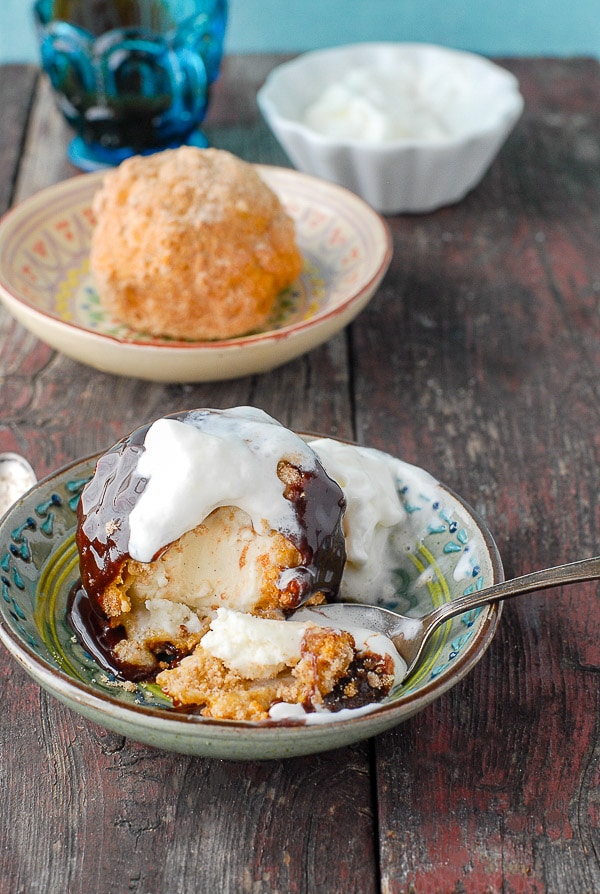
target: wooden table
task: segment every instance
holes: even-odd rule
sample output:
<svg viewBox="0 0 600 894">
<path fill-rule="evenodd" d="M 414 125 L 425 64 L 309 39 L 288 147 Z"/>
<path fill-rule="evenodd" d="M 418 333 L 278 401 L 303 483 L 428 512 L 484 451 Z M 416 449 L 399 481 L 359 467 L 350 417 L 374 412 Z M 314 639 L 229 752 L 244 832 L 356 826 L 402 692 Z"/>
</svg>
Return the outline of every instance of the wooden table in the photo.
<svg viewBox="0 0 600 894">
<path fill-rule="evenodd" d="M 123 739 L 79 717 L 42 692 L 2 649 L 0 719 L 0 894 L 187 894 L 194 892 L 343 894 L 486 894 L 579 894 L 600 891 L 600 593 L 596 582 L 537 594 L 507 604 L 498 634 L 482 661 L 464 681 L 418 716 L 377 739 L 338 751 L 287 761 L 236 763 L 169 754 Z M 178 409 L 255 404 L 291 426 L 353 438 L 415 462 L 455 488 L 485 518 L 499 545 L 507 576 L 600 552 L 600 511 L 597 497 L 600 433 L 600 67 L 592 60 L 506 60 L 521 81 L 527 111 L 482 184 L 461 204 L 432 214 L 390 218 L 395 254 L 383 286 L 355 324 L 320 348 L 271 374 L 215 384 L 156 385 L 99 373 L 53 352 L 0 310 L 0 448 L 27 454 L 40 476 L 77 457 L 103 449 L 143 422 Z M 77 172 L 64 160 L 68 133 L 36 68 L 0 68 L 0 212 L 37 190 Z M 288 163 L 258 114 L 254 94 L 276 57 L 228 58 L 206 125 L 213 144 L 255 162 Z"/>
</svg>

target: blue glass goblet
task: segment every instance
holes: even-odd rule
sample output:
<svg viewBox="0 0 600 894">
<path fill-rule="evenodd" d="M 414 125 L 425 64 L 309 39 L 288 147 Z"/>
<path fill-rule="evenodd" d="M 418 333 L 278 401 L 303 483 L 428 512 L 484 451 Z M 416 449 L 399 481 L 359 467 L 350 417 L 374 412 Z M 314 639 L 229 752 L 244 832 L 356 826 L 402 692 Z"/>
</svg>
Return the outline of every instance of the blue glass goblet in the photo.
<svg viewBox="0 0 600 894">
<path fill-rule="evenodd" d="M 115 165 L 130 155 L 150 153 L 184 144 L 207 146 L 207 140 L 199 128 L 208 109 L 210 88 L 219 73 L 227 20 L 227 0 L 36 0 L 33 7 L 40 43 L 42 65 L 49 77 L 62 113 L 76 134 L 69 146 L 69 159 L 84 171 Z"/>
</svg>

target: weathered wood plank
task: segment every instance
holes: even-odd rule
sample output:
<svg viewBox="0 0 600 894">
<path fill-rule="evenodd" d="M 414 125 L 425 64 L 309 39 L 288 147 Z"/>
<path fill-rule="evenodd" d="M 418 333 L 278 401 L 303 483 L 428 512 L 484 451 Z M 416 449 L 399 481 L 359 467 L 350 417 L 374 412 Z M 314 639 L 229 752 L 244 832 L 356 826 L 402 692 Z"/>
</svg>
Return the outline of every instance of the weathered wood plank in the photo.
<svg viewBox="0 0 600 894">
<path fill-rule="evenodd" d="M 600 67 L 584 61 L 515 62 L 528 104 L 523 120 L 481 186 L 459 205 L 428 216 L 393 220 L 396 252 L 388 283 L 352 330 L 359 436 L 427 468 L 468 499 L 486 519 L 499 544 L 508 575 L 599 552 L 597 487 L 600 349 L 598 232 L 600 225 Z M 508 603 L 497 639 L 471 676 L 428 710 L 376 742 L 383 891 L 390 892 L 591 892 L 600 888 L 599 835 L 596 801 L 599 702 L 598 585 L 587 584 Z"/>
<path fill-rule="evenodd" d="M 66 149 L 72 133 L 57 109 L 49 79 L 41 73 L 32 112 L 30 125 L 24 137 L 23 151 L 14 201 L 19 202 L 46 187 L 74 175 L 79 172 L 69 162 L 66 155 Z"/>
<path fill-rule="evenodd" d="M 1 99 L 0 120 L 0 214 L 4 213 L 12 202 L 27 118 L 29 116 L 35 87 L 39 72 L 35 66 L 24 66 L 6 65 L 0 67 L 0 95 Z"/>
</svg>

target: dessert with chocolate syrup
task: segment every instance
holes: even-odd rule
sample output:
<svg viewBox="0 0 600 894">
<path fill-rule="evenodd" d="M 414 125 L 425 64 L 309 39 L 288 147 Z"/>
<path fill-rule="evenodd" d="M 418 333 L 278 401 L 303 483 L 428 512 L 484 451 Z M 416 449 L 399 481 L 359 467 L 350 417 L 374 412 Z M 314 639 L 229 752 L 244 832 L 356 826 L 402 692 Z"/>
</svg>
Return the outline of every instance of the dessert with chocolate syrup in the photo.
<svg viewBox="0 0 600 894">
<path fill-rule="evenodd" d="M 309 607 L 337 597 L 347 564 L 346 498 L 340 485 L 327 472 L 315 448 L 263 412 L 247 406 L 225 410 L 202 409 L 170 415 L 134 431 L 101 456 L 79 502 L 77 533 L 81 578 L 70 595 L 69 620 L 80 641 L 106 671 L 124 681 L 156 681 L 176 706 L 210 717 L 237 720 L 301 719 L 312 714 L 358 708 L 380 701 L 403 674 L 391 642 L 371 631 L 334 628 Z M 306 605 L 300 617 L 292 613 Z"/>
</svg>

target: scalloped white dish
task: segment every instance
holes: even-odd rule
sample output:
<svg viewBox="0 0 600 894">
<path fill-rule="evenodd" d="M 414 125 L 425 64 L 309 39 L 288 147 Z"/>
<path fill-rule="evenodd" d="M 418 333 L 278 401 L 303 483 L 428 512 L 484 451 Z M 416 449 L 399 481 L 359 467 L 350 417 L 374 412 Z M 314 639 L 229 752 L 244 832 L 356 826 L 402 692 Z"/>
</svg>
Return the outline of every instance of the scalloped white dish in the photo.
<svg viewBox="0 0 600 894">
<path fill-rule="evenodd" d="M 257 96 L 258 104 L 269 126 L 295 166 L 304 172 L 324 178 L 354 191 L 382 213 L 425 213 L 459 201 L 480 182 L 521 115 L 524 103 L 516 77 L 484 56 L 426 43 L 363 42 L 309 51 L 272 69 Z M 328 95 L 329 106 L 321 112 L 327 126 L 324 130 L 307 121 L 307 110 Z M 419 120 L 439 124 L 435 136 L 419 126 Z M 362 76 L 366 83 L 355 82 Z"/>
<path fill-rule="evenodd" d="M 297 281 L 281 294 L 268 328 L 239 338 L 208 342 L 176 341 L 138 333 L 110 318 L 102 308 L 89 269 L 89 249 L 94 220 L 91 201 L 104 176 L 102 172 L 80 175 L 39 192 L 8 212 L 0 223 L 0 297 L 9 312 L 40 340 L 75 360 L 105 372 L 162 382 L 197 382 L 229 379 L 268 371 L 317 347 L 350 323 L 372 298 L 392 259 L 391 234 L 379 214 L 352 193 L 334 184 L 285 168 L 257 165 L 258 173 L 279 196 L 296 225 L 297 240 L 304 259 L 304 269 Z"/>
</svg>

